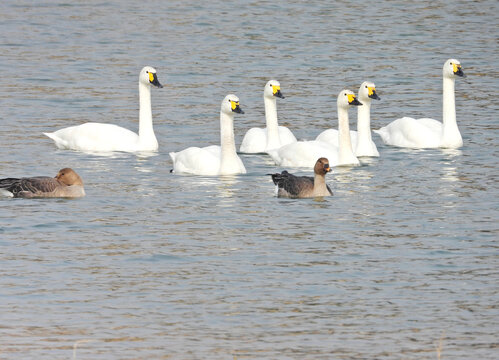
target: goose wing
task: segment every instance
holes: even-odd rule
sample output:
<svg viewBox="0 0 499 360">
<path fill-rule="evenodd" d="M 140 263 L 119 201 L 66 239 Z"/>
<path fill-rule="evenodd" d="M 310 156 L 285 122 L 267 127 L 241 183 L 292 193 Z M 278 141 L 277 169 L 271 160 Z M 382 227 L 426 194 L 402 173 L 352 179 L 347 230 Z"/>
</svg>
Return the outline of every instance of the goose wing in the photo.
<svg viewBox="0 0 499 360">
<path fill-rule="evenodd" d="M 0 187 L 6 190 L 11 192 L 15 196 L 22 196 L 53 192 L 57 188 L 62 185 L 54 178 L 50 177 L 32 177 L 30 178 L 10 178 L 0 179 Z"/>
<path fill-rule="evenodd" d="M 298 197 L 303 194 L 313 189 L 314 183 L 313 177 L 303 176 L 296 176 L 291 174 L 284 170 L 282 173 L 271 174 L 273 182 L 278 188 L 278 195 L 288 197 Z"/>
</svg>

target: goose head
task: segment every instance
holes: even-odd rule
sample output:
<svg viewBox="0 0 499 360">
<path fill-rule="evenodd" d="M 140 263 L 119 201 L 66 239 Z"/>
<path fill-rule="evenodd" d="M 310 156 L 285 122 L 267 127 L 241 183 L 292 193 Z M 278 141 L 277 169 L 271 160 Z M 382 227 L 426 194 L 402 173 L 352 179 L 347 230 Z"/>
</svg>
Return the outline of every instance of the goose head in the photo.
<svg viewBox="0 0 499 360">
<path fill-rule="evenodd" d="M 338 107 L 347 109 L 347 108 L 352 105 L 359 106 L 357 105 L 362 105 L 362 103 L 358 101 L 358 100 L 353 92 L 349 90 L 343 90 L 339 93 L 337 101 Z"/>
<path fill-rule="evenodd" d="M 69 186 L 74 185 L 83 185 L 82 179 L 80 177 L 75 171 L 70 168 L 64 168 L 60 170 L 59 170 L 58 174 L 55 177 L 58 181 L 64 184 Z"/>
<path fill-rule="evenodd" d="M 323 157 L 318 159 L 314 167 L 314 173 L 318 175 L 324 175 L 331 171 L 331 168 L 329 164 L 329 160 L 326 158 Z"/>
<path fill-rule="evenodd" d="M 370 99 L 375 99 L 380 100 L 380 97 L 376 94 L 375 84 L 371 82 L 366 81 L 361 84 L 361 85 L 358 92 L 358 97 L 360 101 L 365 102 L 369 102 L 372 100 Z"/>
<path fill-rule="evenodd" d="M 159 83 L 157 76 L 155 68 L 149 66 L 145 66 L 141 71 L 139 77 L 139 82 L 145 85 L 152 85 L 161 88 L 164 86 Z"/>
<path fill-rule="evenodd" d="M 280 83 L 276 80 L 269 80 L 265 86 L 264 91 L 264 97 L 271 98 L 277 97 L 282 98 L 284 98 L 280 90 Z"/>
<path fill-rule="evenodd" d="M 239 99 L 236 95 L 230 94 L 226 96 L 222 102 L 221 107 L 221 112 L 228 114 L 238 113 L 242 114 L 244 113 L 239 104 Z"/>
<path fill-rule="evenodd" d="M 461 65 L 459 61 L 455 59 L 450 59 L 445 62 L 445 63 L 443 67 L 443 73 L 444 77 L 454 78 L 457 76 L 461 77 L 465 77 Z"/>
</svg>

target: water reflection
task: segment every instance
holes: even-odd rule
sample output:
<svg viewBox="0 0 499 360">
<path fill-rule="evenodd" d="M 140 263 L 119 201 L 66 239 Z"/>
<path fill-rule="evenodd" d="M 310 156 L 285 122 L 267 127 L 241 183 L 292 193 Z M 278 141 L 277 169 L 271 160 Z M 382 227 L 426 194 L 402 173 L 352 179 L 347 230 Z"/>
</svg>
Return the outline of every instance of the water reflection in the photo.
<svg viewBox="0 0 499 360">
<path fill-rule="evenodd" d="M 482 92 L 495 86 L 496 33 L 488 28 L 497 21 L 497 0 L 442 2 L 430 6 L 424 2 L 380 1 L 347 7 L 326 0 L 278 2 L 199 2 L 194 6 L 184 1 L 152 1 L 146 6 L 127 0 L 92 2 L 1 2 L 0 32 L 7 40 L 2 43 L 0 98 L 4 99 L 0 129 L 3 175 L 50 174 L 61 168 L 54 163 L 79 169 L 88 189 L 86 198 L 75 200 L 0 200 L 0 308 L 4 325 L 0 337 L 3 358 L 69 358 L 76 343 L 78 359 L 141 358 L 207 359 L 244 358 L 280 359 L 385 359 L 437 357 L 434 344 L 447 328 L 443 354 L 450 358 L 496 359 L 497 334 L 496 307 L 497 289 L 497 150 L 494 92 Z M 406 113 L 415 117 L 441 113 L 439 82 L 442 62 L 448 55 L 449 47 L 476 71 L 457 87 L 458 122 L 466 144 L 461 150 L 415 150 L 384 146 L 377 135 L 373 135 L 381 157 L 360 159 L 362 167 L 337 167 L 325 178 L 335 195 L 320 199 L 276 199 L 269 173 L 283 171 L 267 155 L 241 156 L 249 174 L 230 177 L 174 176 L 168 152 L 219 138 L 218 113 L 221 98 L 231 91 L 248 101 L 247 116 L 234 123 L 237 145 L 249 128 L 264 125 L 261 85 L 274 76 L 284 85 L 286 99 L 278 104 L 278 118 L 300 139 L 310 139 L 326 128 L 336 127 L 335 93 L 371 78 L 386 95 L 373 109 L 373 125 L 382 126 Z M 59 150 L 40 133 L 93 119 L 136 129 L 137 89 L 135 73 L 148 63 L 170 75 L 171 90 L 153 95 L 153 111 L 160 148 L 157 153 L 92 154 Z M 312 176 L 312 169 L 295 169 L 296 174 Z M 459 32 L 464 41 L 448 43 Z"/>
</svg>

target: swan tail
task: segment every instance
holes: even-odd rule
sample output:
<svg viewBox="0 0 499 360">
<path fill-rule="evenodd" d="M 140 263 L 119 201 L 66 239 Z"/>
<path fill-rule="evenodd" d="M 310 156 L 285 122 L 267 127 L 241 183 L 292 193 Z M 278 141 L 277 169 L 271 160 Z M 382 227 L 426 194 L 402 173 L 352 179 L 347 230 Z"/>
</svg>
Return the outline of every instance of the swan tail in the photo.
<svg viewBox="0 0 499 360">
<path fill-rule="evenodd" d="M 52 139 L 55 143 L 58 148 L 62 149 L 64 148 L 68 148 L 68 144 L 66 140 L 62 139 L 59 137 L 54 133 L 46 133 L 44 132 L 43 134 Z"/>
<path fill-rule="evenodd" d="M 170 168 L 170 173 L 174 173 L 175 171 L 175 165 L 176 155 L 178 155 L 174 152 L 170 152 L 169 155 L 171 159 L 173 164 L 173 168 L 171 170 Z"/>
<path fill-rule="evenodd" d="M 376 130 L 372 130 L 374 134 L 375 133 L 378 134 L 386 145 L 389 140 L 389 133 L 386 128 L 387 127 L 383 127 L 381 128 Z"/>
</svg>

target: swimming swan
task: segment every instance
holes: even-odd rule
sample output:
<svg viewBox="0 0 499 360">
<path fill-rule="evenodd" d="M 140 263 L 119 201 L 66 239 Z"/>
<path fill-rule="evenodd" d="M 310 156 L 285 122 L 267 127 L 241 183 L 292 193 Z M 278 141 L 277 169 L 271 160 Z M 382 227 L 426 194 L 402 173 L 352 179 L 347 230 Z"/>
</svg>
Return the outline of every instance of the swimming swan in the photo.
<svg viewBox="0 0 499 360">
<path fill-rule="evenodd" d="M 456 122 L 455 97 L 454 89 L 456 76 L 464 77 L 464 74 L 459 61 L 454 59 L 448 59 L 443 66 L 443 122 L 428 118 L 422 118 L 417 120 L 413 118 L 407 117 L 400 118 L 374 132 L 380 135 L 385 144 L 409 148 L 460 148 L 463 144 L 462 138 Z"/>
<path fill-rule="evenodd" d="M 359 165 L 359 162 L 353 153 L 350 137 L 348 113 L 349 106 L 354 105 L 363 105 L 357 99 L 352 91 L 348 90 L 344 90 L 339 93 L 337 100 L 339 136 L 339 148 L 333 145 L 325 142 L 316 140 L 310 141 L 298 141 L 268 152 L 276 164 L 281 166 L 298 167 L 306 167 L 311 168 L 319 157 L 325 157 L 329 159 L 331 166 L 352 165 Z"/>
<path fill-rule="evenodd" d="M 220 123 L 221 145 L 214 145 L 202 148 L 196 147 L 190 147 L 179 152 L 170 152 L 169 154 L 173 162 L 173 171 L 177 173 L 183 173 L 199 175 L 223 175 L 242 174 L 247 173 L 244 165 L 236 152 L 233 127 L 234 113 L 244 113 L 240 107 L 238 97 L 231 94 L 225 97 L 221 104 L 220 117 Z"/>
<path fill-rule="evenodd" d="M 314 177 L 302 176 L 296 176 L 284 171 L 280 173 L 270 174 L 275 185 L 277 197 L 296 198 L 304 198 L 330 196 L 333 194 L 330 188 L 326 183 L 325 176 L 331 170 L 328 158 L 319 158 L 315 164 L 314 169 Z"/>
<path fill-rule="evenodd" d="M 380 97 L 377 95 L 374 83 L 366 81 L 362 83 L 359 89 L 358 94 L 359 101 L 361 101 L 362 105 L 357 107 L 358 112 L 357 123 L 357 131 L 350 130 L 350 134 L 354 152 L 357 157 L 379 157 L 379 153 L 376 146 L 371 137 L 370 118 L 370 109 L 372 99 L 380 100 Z M 337 129 L 327 129 L 317 136 L 316 140 L 327 142 L 336 146 L 338 146 L 338 141 L 339 135 Z"/>
<path fill-rule="evenodd" d="M 44 176 L 20 178 L 8 178 L 0 179 L 0 193 L 4 196 L 11 197 L 34 198 L 44 198 L 63 197 L 72 198 L 85 196 L 83 182 L 78 174 L 73 170 L 69 168 L 65 168 L 60 170 L 55 177 L 48 177 Z"/>
<path fill-rule="evenodd" d="M 158 143 L 153 130 L 151 103 L 151 85 L 161 88 L 163 87 L 159 82 L 154 68 L 147 66 L 141 70 L 139 77 L 139 94 L 140 102 L 139 125 L 139 133 L 137 134 L 125 128 L 113 124 L 97 123 L 90 122 L 81 125 L 64 128 L 52 133 L 43 133 L 47 136 L 54 140 L 56 145 L 60 149 L 68 149 L 95 152 L 102 152 L 123 151 L 127 152 L 148 151 L 156 151 L 158 148 Z"/>
<path fill-rule="evenodd" d="M 291 131 L 286 127 L 282 126 L 278 126 L 276 103 L 276 98 L 284 98 L 280 90 L 280 83 L 274 79 L 267 82 L 264 88 L 264 98 L 266 125 L 266 128 L 252 128 L 248 130 L 243 139 L 240 148 L 240 152 L 245 153 L 263 153 L 269 150 L 278 148 L 289 143 L 298 141 Z"/>
</svg>

